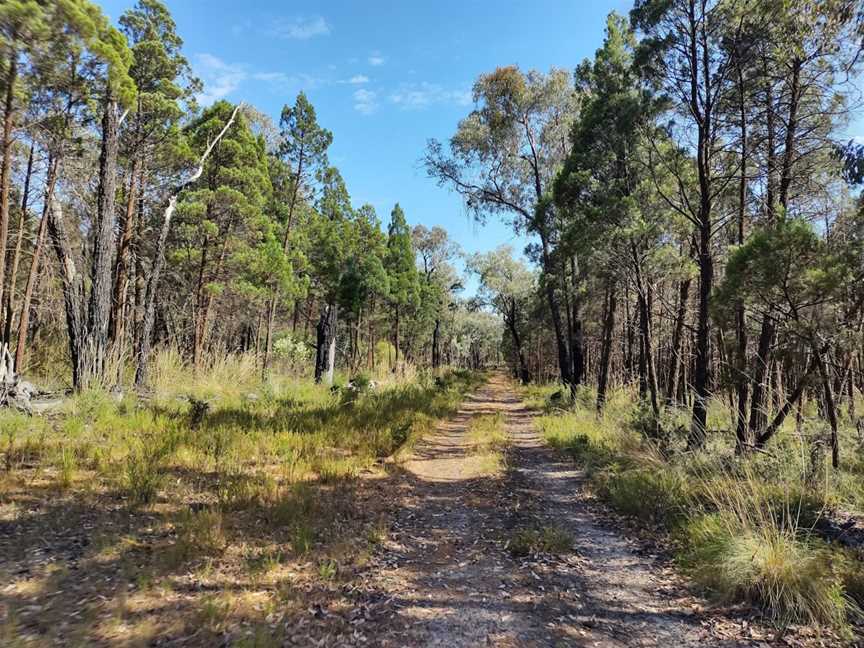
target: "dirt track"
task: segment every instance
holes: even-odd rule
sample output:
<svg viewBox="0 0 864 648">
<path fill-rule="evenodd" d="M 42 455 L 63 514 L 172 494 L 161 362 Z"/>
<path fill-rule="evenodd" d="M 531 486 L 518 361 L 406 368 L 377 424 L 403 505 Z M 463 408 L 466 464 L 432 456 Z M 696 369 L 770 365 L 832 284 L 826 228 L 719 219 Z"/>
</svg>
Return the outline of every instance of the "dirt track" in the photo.
<svg viewBox="0 0 864 648">
<path fill-rule="evenodd" d="M 724 637 L 718 628 L 733 625 L 717 618 L 703 616 L 703 605 L 686 592 L 663 560 L 649 554 L 614 528 L 614 521 L 585 497 L 581 473 L 544 445 L 535 432 L 532 419 L 505 378 L 497 376 L 465 402 L 458 415 L 421 444 L 404 466 L 400 506 L 391 537 L 376 557 L 368 585 L 388 597 L 389 623 L 380 624 L 374 644 L 392 646 L 736 646 L 760 644 L 751 640 Z M 512 443 L 506 474 L 498 478 L 483 475 L 465 434 L 473 417 L 502 411 Z M 573 551 L 562 555 L 536 555 L 522 560 L 511 556 L 506 545 L 514 530 L 547 525 L 565 530 L 573 538 Z"/>
</svg>

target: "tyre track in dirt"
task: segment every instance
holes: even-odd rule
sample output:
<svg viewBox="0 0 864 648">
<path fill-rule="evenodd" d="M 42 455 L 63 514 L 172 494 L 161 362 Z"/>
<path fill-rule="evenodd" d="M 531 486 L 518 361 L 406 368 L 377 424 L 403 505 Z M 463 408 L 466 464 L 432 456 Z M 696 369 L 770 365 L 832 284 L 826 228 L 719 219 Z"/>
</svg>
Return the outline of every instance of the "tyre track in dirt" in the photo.
<svg viewBox="0 0 864 648">
<path fill-rule="evenodd" d="M 746 646 L 765 645 L 751 640 L 723 637 L 714 631 L 715 620 L 683 587 L 664 560 L 647 553 L 613 526 L 615 522 L 585 496 L 583 476 L 573 465 L 544 444 L 536 433 L 532 417 L 506 378 L 495 374 L 488 383 L 465 401 L 458 414 L 421 442 L 401 468 L 401 478 L 396 480 L 398 505 L 390 536 L 374 557 L 365 584 L 387 602 L 367 640 L 381 646 Z M 501 477 L 484 476 L 466 434 L 473 417 L 502 412 L 513 447 L 508 451 L 508 470 Z M 559 556 L 535 555 L 522 559 L 512 557 L 506 547 L 515 530 L 545 525 L 565 530 L 572 537 L 574 552 Z"/>
</svg>

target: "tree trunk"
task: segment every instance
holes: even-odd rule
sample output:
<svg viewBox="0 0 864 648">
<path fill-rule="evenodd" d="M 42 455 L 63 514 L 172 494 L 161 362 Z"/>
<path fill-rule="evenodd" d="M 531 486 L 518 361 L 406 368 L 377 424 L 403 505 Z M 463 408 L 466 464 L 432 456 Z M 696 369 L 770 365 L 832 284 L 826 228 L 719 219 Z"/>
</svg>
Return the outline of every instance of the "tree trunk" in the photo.
<svg viewBox="0 0 864 648">
<path fill-rule="evenodd" d="M 713 261 L 710 248 L 711 225 L 710 216 L 710 200 L 705 194 L 701 211 L 703 215 L 700 227 L 699 264 L 700 275 L 694 374 L 694 392 L 693 414 L 688 444 L 689 448 L 701 448 L 704 442 L 707 423 L 707 411 L 710 394 L 709 371 L 711 358 L 710 337 L 710 298 L 713 282 Z"/>
<path fill-rule="evenodd" d="M 13 326 L 14 304 L 14 298 L 25 230 L 27 226 L 27 215 L 33 166 L 35 145 L 31 142 L 22 195 L 21 211 L 18 223 L 18 229 L 15 248 L 8 272 L 9 276 L 9 286 L 6 296 L 5 310 L 6 316 L 3 334 L 3 341 L 9 343 L 11 339 L 11 331 Z"/>
<path fill-rule="evenodd" d="M 80 387 L 87 387 L 92 381 L 103 381 L 107 354 L 109 321 L 111 306 L 112 283 L 115 252 L 115 204 L 119 116 L 117 103 L 108 92 L 105 103 L 102 124 L 102 146 L 100 156 L 98 196 L 91 273 L 91 285 L 87 316 L 87 325 L 82 366 L 85 370 Z"/>
<path fill-rule="evenodd" d="M 20 371 L 23 367 L 29 329 L 30 306 L 38 277 L 40 261 L 46 233 L 51 217 L 50 212 L 52 203 L 54 199 L 54 190 L 57 177 L 58 159 L 52 156 L 48 162 L 45 196 L 42 215 L 32 256 L 19 317 L 15 359 L 15 367 Z"/>
<path fill-rule="evenodd" d="M 510 331 L 513 341 L 518 363 L 518 374 L 522 384 L 528 384 L 530 381 L 530 373 L 527 364 L 521 338 L 518 331 L 517 322 L 517 312 L 515 299 L 511 301 L 509 313 L 504 320 Z"/>
<path fill-rule="evenodd" d="M 4 290 L 6 282 L 6 262 L 8 235 L 10 201 L 9 197 L 12 171 L 12 151 L 15 110 L 14 101 L 18 62 L 15 47 L 16 35 L 13 29 L 9 48 L 8 69 L 6 77 L 6 94 L 4 104 L 4 116 L 2 142 L 2 166 L 0 166 L 0 307 L 6 303 L 4 297 Z"/>
<path fill-rule="evenodd" d="M 335 351 L 337 316 L 337 304 L 327 304 L 321 311 L 316 329 L 316 354 L 314 379 L 316 383 L 332 384 L 335 364 Z"/>
<path fill-rule="evenodd" d="M 85 336 L 84 289 L 83 278 L 75 263 L 70 239 L 59 202 L 53 198 L 46 201 L 47 221 L 53 244 L 59 262 L 61 283 L 67 323 L 68 341 L 73 374 L 73 388 L 80 389 L 85 386 L 92 373 L 92 367 L 88 366 L 83 347 L 86 343 Z"/>
<path fill-rule="evenodd" d="M 825 407 L 829 422 L 831 431 L 831 443 L 832 467 L 838 470 L 840 462 L 838 428 L 838 420 L 833 389 L 831 383 L 830 374 L 824 356 L 824 350 L 814 349 L 814 354 L 816 362 L 822 382 Z"/>
<path fill-rule="evenodd" d="M 432 340 L 432 365 L 433 369 L 437 369 L 440 365 L 440 319 L 436 317 L 434 325 Z"/>
<path fill-rule="evenodd" d="M 612 279 L 608 281 L 606 304 L 603 324 L 602 343 L 599 369 L 596 408 L 598 412 L 602 411 L 605 404 L 609 378 L 609 371 L 612 352 L 612 346 L 615 323 L 616 299 L 616 281 Z"/>
<path fill-rule="evenodd" d="M 135 219 L 137 204 L 137 196 L 139 192 L 143 195 L 143 173 L 140 155 L 136 155 L 130 172 L 127 195 L 126 208 L 117 247 L 117 258 L 113 294 L 113 300 L 110 331 L 110 338 L 113 343 L 122 345 L 125 332 L 125 324 L 127 312 L 129 275 L 129 266 L 131 259 L 131 249 L 136 226 Z"/>
<path fill-rule="evenodd" d="M 675 320 L 671 346 L 671 364 L 668 381 L 666 387 L 666 402 L 670 405 L 675 404 L 679 379 L 682 369 L 683 362 L 682 351 L 684 328 L 686 321 L 689 296 L 692 279 L 688 277 L 679 283 L 678 307 Z"/>
</svg>

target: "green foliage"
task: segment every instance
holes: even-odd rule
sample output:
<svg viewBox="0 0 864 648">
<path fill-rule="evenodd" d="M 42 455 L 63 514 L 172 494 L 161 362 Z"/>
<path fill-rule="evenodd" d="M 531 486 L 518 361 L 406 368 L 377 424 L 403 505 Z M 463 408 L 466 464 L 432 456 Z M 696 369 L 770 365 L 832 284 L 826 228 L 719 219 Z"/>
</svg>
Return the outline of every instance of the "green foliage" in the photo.
<svg viewBox="0 0 864 648">
<path fill-rule="evenodd" d="M 392 212 L 387 234 L 387 250 L 384 264 L 388 278 L 388 299 L 395 307 L 403 307 L 416 304 L 419 298 L 420 287 L 415 262 L 415 255 L 412 243 L 411 232 L 401 208 L 397 203 Z"/>
<path fill-rule="evenodd" d="M 558 555 L 571 552 L 573 543 L 573 539 L 566 531 L 554 526 L 546 526 L 538 529 L 519 529 L 507 540 L 507 546 L 511 554 L 516 557 L 525 557 L 535 554 L 542 553 Z"/>
<path fill-rule="evenodd" d="M 740 300 L 762 312 L 782 311 L 791 313 L 791 317 L 799 326 L 799 332 L 812 332 L 831 323 L 825 320 L 824 306 L 843 295 L 853 279 L 853 267 L 850 263 L 854 258 L 854 251 L 836 245 L 829 248 L 828 243 L 816 234 L 809 222 L 794 218 L 781 218 L 771 226 L 759 229 L 751 235 L 745 244 L 733 250 L 728 261 L 724 280 L 717 290 L 718 315 L 727 321 L 734 305 Z"/>
<path fill-rule="evenodd" d="M 728 602 L 745 600 L 763 608 L 776 624 L 807 623 L 828 626 L 845 633 L 848 615 L 855 609 L 847 595 L 854 595 L 859 571 L 844 555 L 812 537 L 812 528 L 825 510 L 828 494 L 807 486 L 795 464 L 801 449 L 791 446 L 784 457 L 744 457 L 731 461 L 728 451 L 717 450 L 717 455 L 696 457 L 689 454 L 660 455 L 655 441 L 625 424 L 637 408 L 626 393 L 614 393 L 603 416 L 597 417 L 591 405 L 538 418 L 538 425 L 549 444 L 568 453 L 586 470 L 592 489 L 619 512 L 667 529 L 682 565 L 706 591 Z"/>
</svg>

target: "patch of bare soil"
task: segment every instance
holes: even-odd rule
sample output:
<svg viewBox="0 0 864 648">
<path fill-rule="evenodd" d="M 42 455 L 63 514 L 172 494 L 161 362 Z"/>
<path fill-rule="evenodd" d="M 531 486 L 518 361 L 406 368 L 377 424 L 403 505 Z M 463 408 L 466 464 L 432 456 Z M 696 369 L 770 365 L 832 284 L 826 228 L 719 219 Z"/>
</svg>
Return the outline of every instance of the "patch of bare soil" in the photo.
<svg viewBox="0 0 864 648">
<path fill-rule="evenodd" d="M 574 466 L 545 445 L 536 434 L 531 416 L 505 378 L 498 375 L 465 402 L 457 417 L 439 427 L 438 431 L 419 445 L 411 459 L 404 464 L 404 476 L 391 482 L 399 499 L 389 539 L 375 553 L 358 589 L 379 602 L 375 623 L 365 628 L 371 646 L 714 646 L 721 647 L 771 645 L 772 633 L 748 621 L 746 615 L 713 608 L 689 593 L 671 569 L 668 560 L 621 533 L 622 524 L 586 495 L 582 475 Z M 473 417 L 502 412 L 512 441 L 506 473 L 498 478 L 481 474 L 465 434 Z M 572 538 L 572 550 L 558 553 L 531 552 L 527 557 L 514 557 L 508 547 L 519 530 L 552 528 Z M 777 645 L 801 645 L 799 639 L 787 634 Z"/>
</svg>

